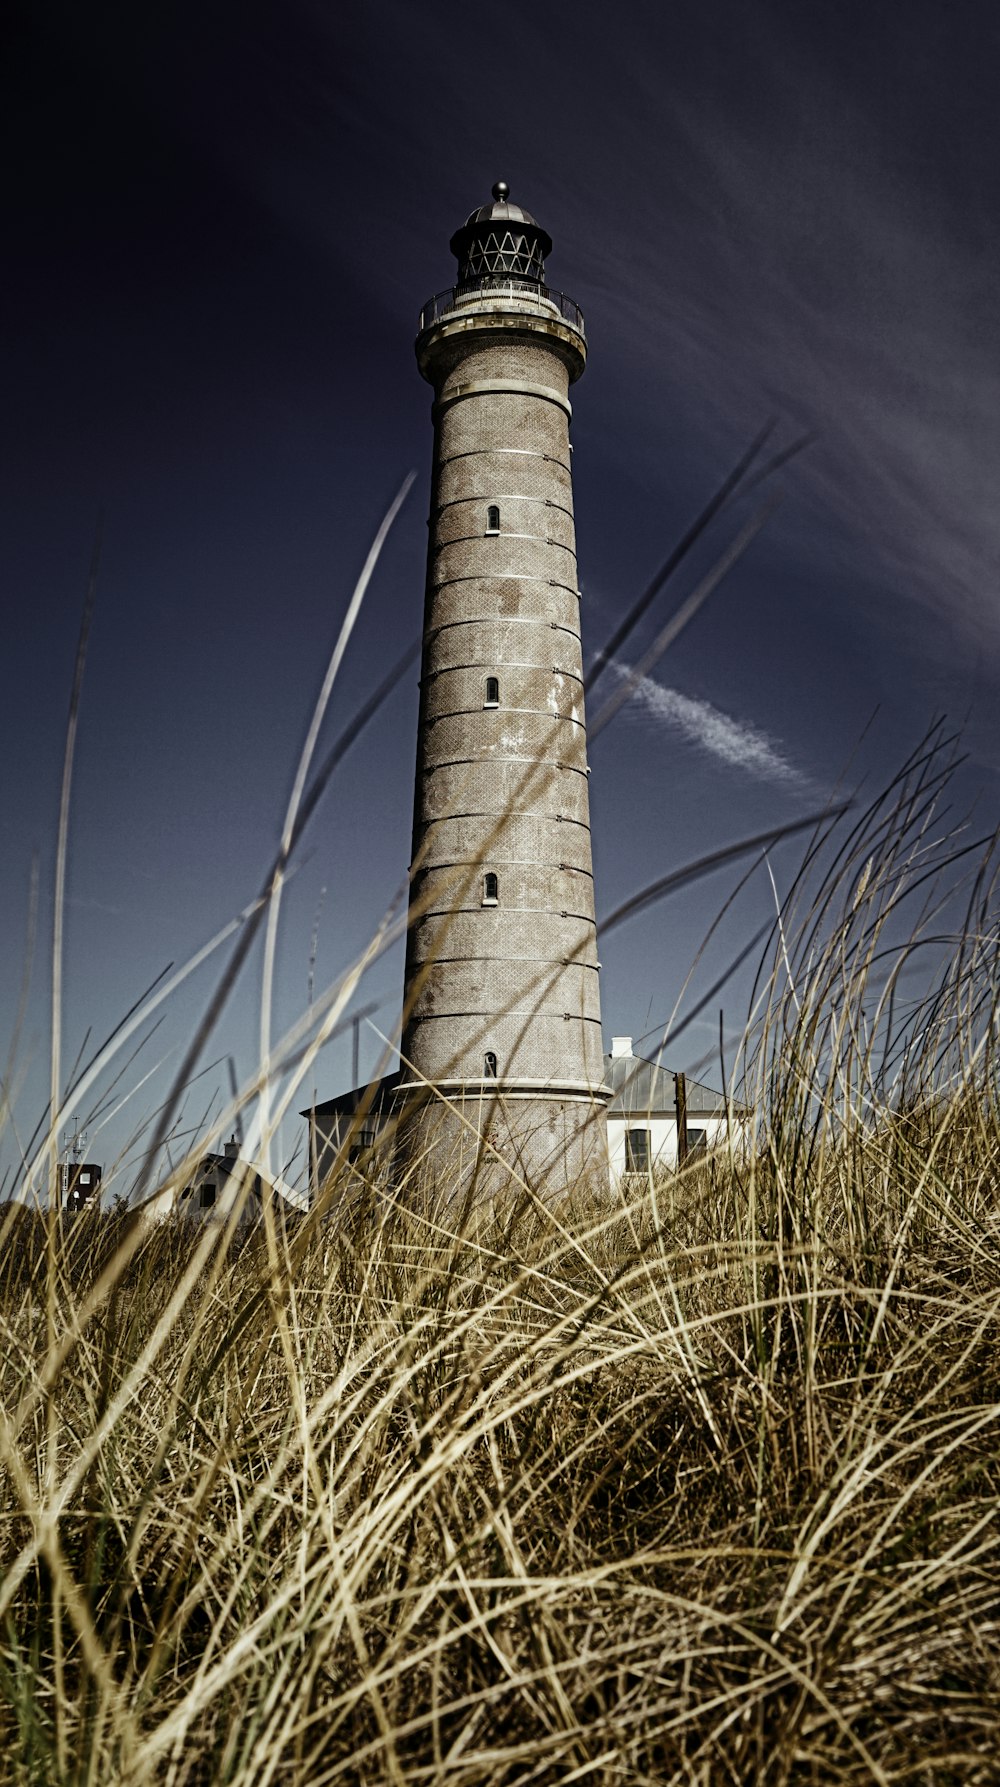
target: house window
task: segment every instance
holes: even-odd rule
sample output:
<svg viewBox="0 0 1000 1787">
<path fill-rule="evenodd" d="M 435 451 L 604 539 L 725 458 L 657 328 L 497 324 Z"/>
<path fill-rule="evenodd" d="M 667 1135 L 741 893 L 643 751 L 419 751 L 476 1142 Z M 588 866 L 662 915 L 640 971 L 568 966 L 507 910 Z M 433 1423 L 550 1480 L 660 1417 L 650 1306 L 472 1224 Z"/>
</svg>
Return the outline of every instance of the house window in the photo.
<svg viewBox="0 0 1000 1787">
<path fill-rule="evenodd" d="M 645 1173 L 649 1170 L 650 1147 L 650 1132 L 648 1128 L 627 1128 L 625 1135 L 625 1171 L 632 1173 Z"/>
<path fill-rule="evenodd" d="M 484 1062 L 485 1077 L 496 1079 L 497 1075 L 497 1057 L 494 1052 L 490 1051 L 485 1053 Z"/>
<path fill-rule="evenodd" d="M 483 878 L 483 895 L 482 902 L 483 906 L 498 904 L 498 878 L 495 872 L 487 872 Z"/>
<path fill-rule="evenodd" d="M 499 705 L 499 681 L 497 677 L 491 676 L 486 678 L 484 707 L 495 707 Z"/>
<path fill-rule="evenodd" d="M 487 511 L 487 523 L 486 530 L 487 534 L 495 534 L 500 532 L 500 510 L 498 505 L 489 505 Z"/>
<path fill-rule="evenodd" d="M 703 1128 L 695 1128 L 688 1126 L 687 1134 L 688 1160 L 697 1155 L 701 1155 L 707 1153 L 707 1131 Z"/>
<path fill-rule="evenodd" d="M 210 1182 L 202 1185 L 200 1192 L 200 1207 L 203 1209 L 216 1205 L 217 1188 L 214 1182 Z"/>
</svg>

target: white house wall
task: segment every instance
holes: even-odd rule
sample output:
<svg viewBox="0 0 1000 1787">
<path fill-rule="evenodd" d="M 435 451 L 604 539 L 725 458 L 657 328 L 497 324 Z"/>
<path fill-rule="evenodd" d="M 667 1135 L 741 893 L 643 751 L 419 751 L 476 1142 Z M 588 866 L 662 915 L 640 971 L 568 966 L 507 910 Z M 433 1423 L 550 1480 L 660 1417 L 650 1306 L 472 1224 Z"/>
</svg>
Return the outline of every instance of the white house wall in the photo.
<svg viewBox="0 0 1000 1787">
<path fill-rule="evenodd" d="M 626 1130 L 648 1130 L 650 1139 L 650 1164 L 655 1169 L 677 1171 L 677 1126 L 675 1118 L 654 1116 L 648 1117 L 635 1116 L 628 1118 L 615 1115 L 608 1118 L 608 1140 L 610 1173 L 613 1180 L 619 1180 L 626 1172 Z M 710 1150 L 726 1143 L 728 1128 L 726 1117 L 692 1116 L 688 1120 L 689 1149 L 700 1131 L 704 1131 L 706 1148 Z"/>
</svg>

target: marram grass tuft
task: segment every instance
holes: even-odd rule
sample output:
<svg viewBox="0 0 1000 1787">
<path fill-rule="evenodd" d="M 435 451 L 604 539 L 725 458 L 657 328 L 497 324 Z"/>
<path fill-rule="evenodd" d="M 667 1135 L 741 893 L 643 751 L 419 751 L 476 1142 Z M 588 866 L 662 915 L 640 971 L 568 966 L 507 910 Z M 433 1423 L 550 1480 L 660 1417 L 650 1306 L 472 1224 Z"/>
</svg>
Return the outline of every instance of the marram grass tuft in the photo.
<svg viewBox="0 0 1000 1787">
<path fill-rule="evenodd" d="M 816 832 L 769 942 L 730 1091 L 754 1113 L 749 1145 L 611 1196 L 547 1206 L 523 1190 L 456 1215 L 410 1208 L 406 1184 L 336 1176 L 300 1224 L 233 1231 L 8 1209 L 1 1253 L 3 1513 L 0 1661 L 2 1778 L 22 1784 L 297 1784 L 732 1783 L 990 1783 L 1000 1779 L 1000 1144 L 997 1091 L 997 920 L 992 859 L 941 828 L 942 744 L 932 738 L 879 801 Z"/>
</svg>

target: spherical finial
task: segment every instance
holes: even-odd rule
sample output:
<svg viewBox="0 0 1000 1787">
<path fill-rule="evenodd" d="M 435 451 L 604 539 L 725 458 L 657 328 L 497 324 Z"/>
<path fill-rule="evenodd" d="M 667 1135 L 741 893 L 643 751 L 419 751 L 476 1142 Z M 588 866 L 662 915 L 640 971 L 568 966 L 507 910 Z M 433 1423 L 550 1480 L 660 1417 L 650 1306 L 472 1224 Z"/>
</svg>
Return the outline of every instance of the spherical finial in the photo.
<svg viewBox="0 0 1000 1787">
<path fill-rule="evenodd" d="M 492 188 L 492 196 L 495 201 L 499 203 L 505 202 L 509 196 L 509 185 L 504 181 L 497 181 Z"/>
</svg>

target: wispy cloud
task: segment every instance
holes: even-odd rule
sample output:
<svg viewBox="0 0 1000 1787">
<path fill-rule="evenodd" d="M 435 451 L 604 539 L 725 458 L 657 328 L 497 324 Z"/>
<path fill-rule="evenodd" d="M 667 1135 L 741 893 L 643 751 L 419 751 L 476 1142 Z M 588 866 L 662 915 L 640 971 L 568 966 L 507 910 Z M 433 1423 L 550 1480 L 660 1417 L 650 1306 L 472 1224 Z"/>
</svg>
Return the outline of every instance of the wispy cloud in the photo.
<svg viewBox="0 0 1000 1787">
<path fill-rule="evenodd" d="M 637 682 L 623 712 L 667 727 L 716 760 L 758 779 L 803 788 L 808 785 L 809 778 L 788 761 L 775 741 L 754 725 L 727 714 L 710 703 L 684 694 L 676 689 L 663 686 L 650 676 L 643 676 Z M 620 680 L 632 674 L 625 666 L 615 662 L 611 667 Z"/>
<path fill-rule="evenodd" d="M 795 467 L 800 490 L 813 489 L 817 513 L 848 519 L 864 559 L 887 570 L 897 594 L 947 618 L 954 648 L 983 655 L 1000 670 L 1000 611 L 994 598 L 1000 567 L 1000 517 L 994 493 L 1000 438 L 1000 390 L 991 307 L 997 272 L 995 239 L 982 214 L 995 204 L 996 181 L 984 136 L 973 132 L 958 156 L 953 131 L 925 112 L 948 91 L 946 71 L 933 78 L 933 57 L 908 64 L 906 98 L 889 117 L 864 78 L 847 84 L 812 43 L 781 27 L 779 40 L 764 26 L 745 80 L 759 102 L 742 110 L 727 103 L 725 86 L 673 87 L 665 132 L 687 194 L 673 193 L 662 209 L 683 232 L 683 246 L 667 229 L 648 232 L 630 264 L 637 340 L 662 343 L 674 378 L 688 391 L 691 409 L 753 415 L 764 394 L 791 415 L 822 428 L 821 444 Z M 661 103 L 659 70 L 650 56 L 635 59 L 649 109 Z M 901 642 L 914 651 L 940 652 L 940 632 L 908 628 Z M 917 24 L 899 35 L 898 53 L 921 55 Z M 900 643 L 897 602 L 889 601 L 884 616 Z M 638 130 L 645 115 L 637 103 L 631 116 Z M 631 205 L 621 227 L 634 230 Z"/>
<path fill-rule="evenodd" d="M 489 182 L 497 155 L 557 237 L 556 280 L 581 297 L 594 328 L 595 359 L 622 404 L 621 425 L 604 449 L 669 463 L 681 435 L 693 459 L 716 467 L 773 407 L 822 434 L 819 446 L 795 464 L 796 512 L 810 499 L 798 547 L 815 564 L 817 519 L 836 534 L 846 622 L 857 600 L 865 618 L 939 674 L 942 657 L 1000 678 L 1000 507 L 994 498 L 1000 446 L 1000 394 L 994 310 L 1000 262 L 994 225 L 999 193 L 990 11 L 958 33 L 929 0 L 872 11 L 851 0 L 828 12 L 779 0 L 751 10 L 737 0 L 675 0 L 669 8 L 633 7 L 620 32 L 581 30 L 571 48 L 554 51 L 546 15 L 525 0 L 512 0 L 504 16 L 548 101 L 508 130 L 504 70 L 490 58 L 491 13 L 436 42 L 436 68 L 451 97 L 450 128 L 464 155 L 441 165 L 435 114 L 415 97 L 409 70 L 422 53 L 423 12 L 401 0 L 383 0 L 331 34 L 318 0 L 301 1 L 333 63 L 317 55 L 303 152 L 279 156 L 254 123 L 256 154 L 271 202 L 335 256 L 355 254 L 328 207 L 330 164 L 317 154 L 315 133 L 325 131 L 342 180 L 345 140 L 359 157 L 357 182 L 384 168 L 387 192 L 411 157 L 436 165 L 435 214 L 450 220 Z M 370 267 L 370 302 L 410 303 L 410 266 L 435 267 L 426 212 L 409 204 L 405 182 L 389 226 L 399 249 L 393 267 Z M 844 57 L 844 35 L 861 28 L 867 55 Z M 921 625 L 900 624 L 902 604 L 923 609 Z"/>
</svg>

